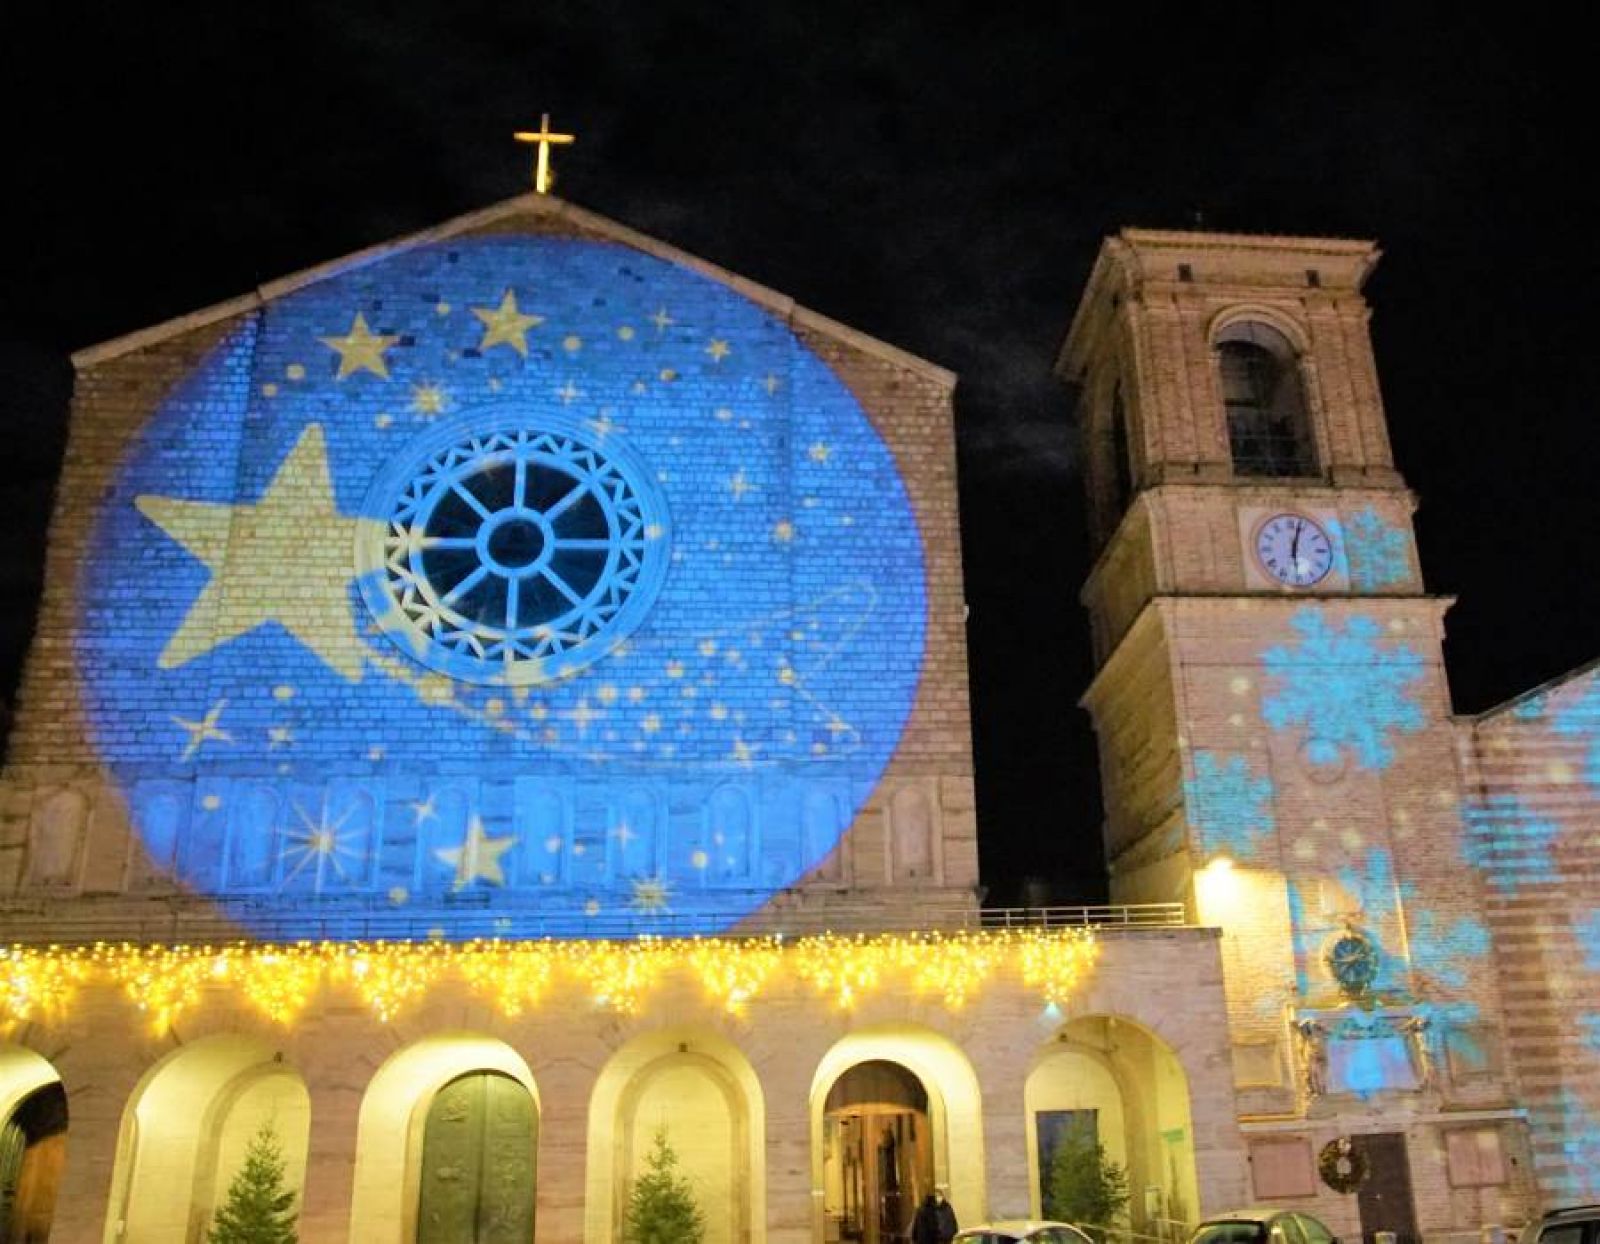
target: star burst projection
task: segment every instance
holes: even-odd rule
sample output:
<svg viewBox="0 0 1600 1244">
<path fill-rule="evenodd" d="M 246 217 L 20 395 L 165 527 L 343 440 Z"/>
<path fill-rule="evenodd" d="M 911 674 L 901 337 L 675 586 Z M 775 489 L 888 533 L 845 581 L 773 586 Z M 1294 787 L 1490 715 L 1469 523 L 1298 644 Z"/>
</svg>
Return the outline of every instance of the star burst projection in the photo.
<svg viewBox="0 0 1600 1244">
<path fill-rule="evenodd" d="M 381 907 L 445 936 L 593 935 L 595 919 L 618 915 L 642 927 L 669 914 L 681 932 L 723 929 L 829 856 L 899 741 L 920 675 L 926 612 L 920 537 L 892 455 L 850 392 L 780 319 L 713 280 L 618 245 L 556 238 L 500 236 L 428 244 L 350 266 L 249 314 L 152 415 L 101 510 L 86 563 L 76 656 L 92 731 L 155 861 L 180 883 L 288 936 Z M 320 899 L 314 917 L 271 896 Z"/>
<path fill-rule="evenodd" d="M 1262 700 L 1263 717 L 1274 730 L 1303 729 L 1307 759 L 1314 764 L 1335 764 L 1347 751 L 1361 768 L 1383 770 L 1393 762 L 1392 734 L 1417 732 L 1424 724 L 1423 714 L 1408 690 L 1422 675 L 1422 657 L 1409 647 L 1381 642 L 1379 623 L 1363 616 L 1351 617 L 1341 633 L 1318 608 L 1299 609 L 1291 623 L 1299 638 L 1294 644 L 1276 646 L 1263 653 L 1263 665 L 1277 684 Z"/>
</svg>

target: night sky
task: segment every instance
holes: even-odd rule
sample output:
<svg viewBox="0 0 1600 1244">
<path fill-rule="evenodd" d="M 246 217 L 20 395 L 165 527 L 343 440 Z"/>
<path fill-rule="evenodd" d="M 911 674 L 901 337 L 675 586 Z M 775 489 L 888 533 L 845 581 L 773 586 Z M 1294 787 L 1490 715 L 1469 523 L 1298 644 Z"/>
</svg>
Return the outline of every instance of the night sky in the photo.
<svg viewBox="0 0 1600 1244">
<path fill-rule="evenodd" d="M 311 4 L 55 7 L 50 30 L 11 39 L 2 82 L 13 228 L 0 271 L 0 367 L 9 469 L 0 476 L 10 540 L 0 568 L 0 697 L 11 698 L 37 602 L 45 521 L 62 448 L 72 350 L 220 301 L 273 278 L 506 198 L 527 188 L 529 153 L 509 140 L 546 110 L 580 142 L 559 155 L 560 194 L 960 373 L 957 407 L 983 869 L 991 903 L 1015 901 L 1022 877 L 1043 877 L 1054 901 L 1091 901 L 1104 894 L 1093 736 L 1076 700 L 1089 679 L 1087 628 L 1076 594 L 1087 567 L 1073 397 L 1049 372 L 1101 237 L 1124 225 L 1376 237 L 1387 255 L 1367 289 L 1397 462 L 1420 497 L 1420 549 L 1429 590 L 1462 598 L 1449 617 L 1448 657 L 1457 710 L 1474 713 L 1600 654 L 1595 314 L 1592 62 L 1575 32 L 1525 13 L 1494 26 L 1319 6 L 1198 6 L 1178 20 L 1121 5 L 1057 5 L 1049 18 L 912 5 L 699 6 L 677 0 L 656 4 L 357 5 Z"/>
</svg>

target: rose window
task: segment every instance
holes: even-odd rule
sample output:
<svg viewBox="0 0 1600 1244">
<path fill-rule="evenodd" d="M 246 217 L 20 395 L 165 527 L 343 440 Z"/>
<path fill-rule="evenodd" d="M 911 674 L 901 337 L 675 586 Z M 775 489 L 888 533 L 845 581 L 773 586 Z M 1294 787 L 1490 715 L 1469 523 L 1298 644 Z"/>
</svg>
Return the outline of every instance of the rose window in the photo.
<svg viewBox="0 0 1600 1244">
<path fill-rule="evenodd" d="M 477 435 L 433 436 L 379 481 L 376 511 L 384 522 L 382 538 L 365 545 L 362 588 L 381 627 L 424 664 L 453 677 L 480 683 L 535 684 L 563 676 L 603 656 L 637 625 L 650 605 L 663 573 L 666 549 L 664 509 L 641 467 L 617 446 L 601 447 L 573 426 L 556 429 L 545 419 L 541 428 L 514 426 Z"/>
</svg>

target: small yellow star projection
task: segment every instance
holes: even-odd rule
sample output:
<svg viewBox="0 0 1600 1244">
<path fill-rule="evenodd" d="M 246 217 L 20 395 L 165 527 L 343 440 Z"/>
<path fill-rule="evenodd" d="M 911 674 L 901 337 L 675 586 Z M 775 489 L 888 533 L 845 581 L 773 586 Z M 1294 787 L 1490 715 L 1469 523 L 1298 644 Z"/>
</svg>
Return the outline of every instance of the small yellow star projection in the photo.
<svg viewBox="0 0 1600 1244">
<path fill-rule="evenodd" d="M 388 374 L 384 352 L 400 340 L 398 336 L 375 335 L 370 330 L 362 314 L 357 311 L 350 332 L 343 337 L 327 336 L 318 339 L 341 356 L 337 379 L 342 380 L 359 371 L 366 371 L 388 380 Z"/>
<path fill-rule="evenodd" d="M 231 742 L 233 737 L 219 726 L 220 717 L 227 704 L 227 700 L 220 700 L 198 720 L 183 719 L 175 716 L 171 719 L 188 734 L 188 741 L 181 758 L 186 761 L 192 758 L 205 741 Z"/>
<path fill-rule="evenodd" d="M 527 357 L 526 333 L 544 322 L 539 315 L 524 313 L 519 309 L 514 291 L 508 288 L 497 308 L 473 307 L 471 312 L 484 324 L 484 333 L 478 348 L 481 354 L 498 345 L 507 345 L 523 357 Z"/>
<path fill-rule="evenodd" d="M 157 659 L 163 670 L 180 666 L 261 625 L 276 621 L 336 672 L 352 683 L 361 680 L 364 650 L 352 620 L 347 588 L 356 571 L 352 550 L 359 531 L 370 526 L 381 539 L 382 525 L 372 520 L 345 518 L 335 506 L 322 427 L 311 423 L 279 467 L 261 500 L 252 504 L 232 505 L 139 495 L 134 502 L 142 514 L 209 568 L 212 576 Z"/>
<path fill-rule="evenodd" d="M 478 880 L 498 886 L 505 885 L 505 878 L 499 858 L 519 841 L 514 835 L 496 839 L 489 837 L 479 819 L 474 817 L 470 823 L 465 840 L 458 847 L 437 849 L 434 854 L 439 860 L 455 869 L 454 889 L 459 890 Z"/>
</svg>

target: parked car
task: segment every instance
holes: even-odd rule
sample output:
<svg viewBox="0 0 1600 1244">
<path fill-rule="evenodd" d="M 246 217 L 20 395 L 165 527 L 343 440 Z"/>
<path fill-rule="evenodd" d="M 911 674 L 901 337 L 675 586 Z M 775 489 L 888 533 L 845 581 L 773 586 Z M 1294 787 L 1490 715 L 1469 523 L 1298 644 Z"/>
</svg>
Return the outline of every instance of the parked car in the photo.
<svg viewBox="0 0 1600 1244">
<path fill-rule="evenodd" d="M 1543 1217 L 1528 1224 L 1521 1234 L 1519 1244 L 1600 1244 L 1600 1205 L 1589 1205 L 1563 1208 L 1547 1212 Z"/>
<path fill-rule="evenodd" d="M 954 1244 L 1070 1244 L 1093 1244 L 1088 1236 L 1078 1228 L 1063 1223 L 1039 1220 L 1002 1220 L 987 1224 L 982 1224 L 959 1231 Z"/>
<path fill-rule="evenodd" d="M 1336 1236 L 1318 1219 L 1301 1211 L 1274 1207 L 1254 1207 L 1217 1214 L 1200 1223 L 1190 1236 L 1189 1244 L 1340 1244 Z M 1562 1244 L 1580 1244 L 1580 1242 L 1562 1242 Z"/>
</svg>

